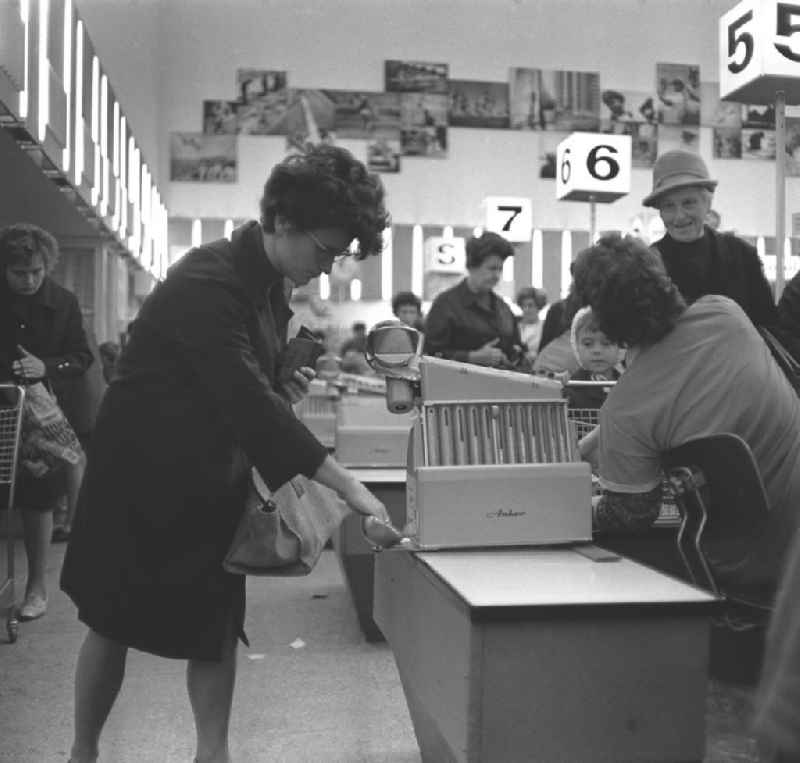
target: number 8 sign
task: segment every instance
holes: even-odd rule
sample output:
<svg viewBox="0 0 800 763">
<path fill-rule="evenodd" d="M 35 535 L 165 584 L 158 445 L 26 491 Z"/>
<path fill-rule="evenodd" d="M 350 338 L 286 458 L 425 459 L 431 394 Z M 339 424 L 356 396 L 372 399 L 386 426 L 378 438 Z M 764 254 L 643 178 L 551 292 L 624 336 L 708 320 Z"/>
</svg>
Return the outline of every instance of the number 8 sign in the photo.
<svg viewBox="0 0 800 763">
<path fill-rule="evenodd" d="M 575 132 L 558 144 L 556 159 L 556 198 L 562 200 L 610 202 L 630 192 L 631 168 L 631 137 L 626 135 L 602 134 Z"/>
<path fill-rule="evenodd" d="M 720 98 L 744 103 L 763 104 L 775 104 L 777 91 L 784 90 L 787 103 L 800 104 L 800 2 L 778 2 L 774 0 L 745 0 L 721 17 L 719 24 L 719 48 Z"/>
</svg>

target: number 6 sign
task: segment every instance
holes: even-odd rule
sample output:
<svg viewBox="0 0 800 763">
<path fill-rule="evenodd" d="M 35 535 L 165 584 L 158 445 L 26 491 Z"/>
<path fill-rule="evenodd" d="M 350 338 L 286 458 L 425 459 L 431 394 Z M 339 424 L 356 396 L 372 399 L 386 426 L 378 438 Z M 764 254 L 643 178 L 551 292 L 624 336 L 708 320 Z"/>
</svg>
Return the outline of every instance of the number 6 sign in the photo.
<svg viewBox="0 0 800 763">
<path fill-rule="evenodd" d="M 631 137 L 626 135 L 601 134 L 574 132 L 558 145 L 556 157 L 556 198 L 562 200 L 611 202 L 630 192 L 631 170 Z"/>
<path fill-rule="evenodd" d="M 763 104 L 775 104 L 777 91 L 784 90 L 787 103 L 800 103 L 800 2 L 778 2 L 774 0 L 745 0 L 721 17 L 719 24 L 719 50 L 720 98 L 744 103 Z"/>
</svg>

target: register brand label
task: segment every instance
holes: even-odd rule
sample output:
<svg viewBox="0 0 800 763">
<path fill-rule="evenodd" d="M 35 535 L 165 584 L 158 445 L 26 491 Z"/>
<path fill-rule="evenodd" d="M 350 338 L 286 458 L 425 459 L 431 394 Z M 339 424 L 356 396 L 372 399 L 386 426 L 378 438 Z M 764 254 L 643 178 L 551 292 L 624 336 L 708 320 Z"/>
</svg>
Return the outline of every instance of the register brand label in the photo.
<svg viewBox="0 0 800 763">
<path fill-rule="evenodd" d="M 525 516 L 528 512 L 524 511 L 504 510 L 502 508 L 492 512 L 487 513 L 487 518 L 492 519 L 497 519 L 517 517 Z"/>
</svg>

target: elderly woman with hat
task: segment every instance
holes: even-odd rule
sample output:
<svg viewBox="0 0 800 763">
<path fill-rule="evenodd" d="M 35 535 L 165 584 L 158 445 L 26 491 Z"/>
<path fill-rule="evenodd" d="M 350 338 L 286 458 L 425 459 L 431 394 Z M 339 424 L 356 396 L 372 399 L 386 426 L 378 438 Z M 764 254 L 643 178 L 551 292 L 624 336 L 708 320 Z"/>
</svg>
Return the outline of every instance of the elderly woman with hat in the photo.
<svg viewBox="0 0 800 763">
<path fill-rule="evenodd" d="M 755 247 L 730 233 L 719 233 L 706 225 L 706 217 L 709 211 L 717 181 L 711 178 L 706 165 L 698 154 L 680 150 L 665 152 L 654 164 L 652 192 L 642 201 L 644 205 L 658 209 L 666 230 L 665 236 L 653 244 L 661 256 L 667 271 L 687 303 L 691 304 L 703 295 L 712 294 L 724 295 L 736 301 L 756 326 L 774 326 L 778 319 L 771 290 Z"/>
</svg>

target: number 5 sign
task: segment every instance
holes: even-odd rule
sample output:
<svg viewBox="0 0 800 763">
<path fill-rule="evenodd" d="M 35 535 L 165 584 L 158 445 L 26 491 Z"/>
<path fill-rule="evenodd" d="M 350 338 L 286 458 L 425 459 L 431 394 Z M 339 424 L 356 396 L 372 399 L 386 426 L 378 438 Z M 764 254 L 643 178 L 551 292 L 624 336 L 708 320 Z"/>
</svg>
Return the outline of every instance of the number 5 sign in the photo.
<svg viewBox="0 0 800 763">
<path fill-rule="evenodd" d="M 556 157 L 556 198 L 562 200 L 610 202 L 630 192 L 632 137 L 625 135 L 602 134 L 574 132 L 558 145 Z"/>
<path fill-rule="evenodd" d="M 490 196 L 484 199 L 486 218 L 485 229 L 499 234 L 511 242 L 525 242 L 531 240 L 532 230 L 532 204 L 530 198 Z"/>
<path fill-rule="evenodd" d="M 721 17 L 719 29 L 720 40 L 719 49 L 720 98 L 744 103 L 763 104 L 775 104 L 777 91 L 784 91 L 787 103 L 800 104 L 800 3 L 778 2 L 774 0 L 745 0 Z"/>
</svg>

